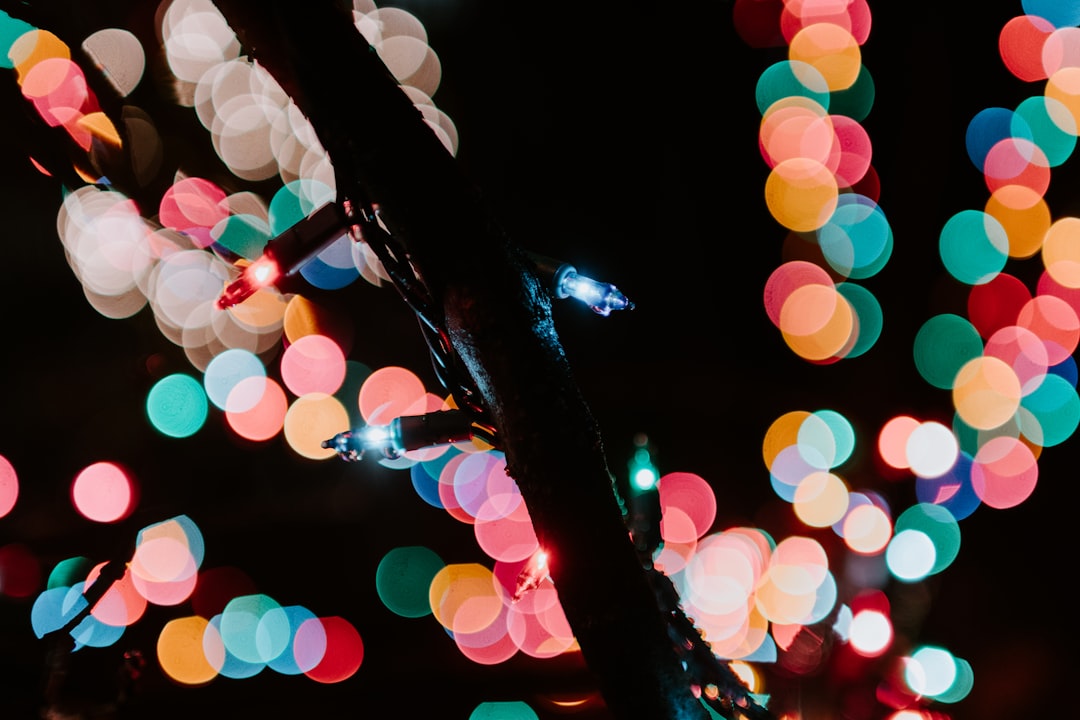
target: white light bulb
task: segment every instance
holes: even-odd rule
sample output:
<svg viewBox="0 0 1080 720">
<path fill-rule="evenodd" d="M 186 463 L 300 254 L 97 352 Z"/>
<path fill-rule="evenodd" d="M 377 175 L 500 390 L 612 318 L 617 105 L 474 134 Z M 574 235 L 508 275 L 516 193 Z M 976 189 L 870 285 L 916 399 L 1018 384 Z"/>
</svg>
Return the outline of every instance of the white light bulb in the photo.
<svg viewBox="0 0 1080 720">
<path fill-rule="evenodd" d="M 632 309 L 633 305 L 626 296 L 612 284 L 600 282 L 578 274 L 575 269 L 566 265 L 557 278 L 556 297 L 573 297 L 583 302 L 600 315 L 607 316 L 614 310 Z"/>
</svg>

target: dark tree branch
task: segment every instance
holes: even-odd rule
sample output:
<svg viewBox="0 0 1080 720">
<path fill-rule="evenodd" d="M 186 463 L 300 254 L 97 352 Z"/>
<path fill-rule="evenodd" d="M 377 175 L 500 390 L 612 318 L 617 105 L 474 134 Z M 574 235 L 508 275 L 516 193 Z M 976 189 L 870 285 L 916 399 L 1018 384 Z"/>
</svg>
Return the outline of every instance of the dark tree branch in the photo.
<svg viewBox="0 0 1080 720">
<path fill-rule="evenodd" d="M 551 574 L 571 628 L 615 718 L 707 718 L 706 711 L 691 690 L 691 680 L 679 660 L 648 579 L 630 541 L 614 493 L 598 427 L 573 378 L 551 316 L 550 297 L 522 250 L 513 244 L 450 155 L 356 29 L 347 10 L 330 1 L 274 4 L 221 0 L 217 4 L 249 53 L 275 77 L 311 122 L 335 168 L 339 199 L 363 204 L 376 203 L 392 234 L 404 243 L 410 260 L 441 312 L 453 349 L 465 364 L 498 433 L 509 472 L 519 486 L 540 542 L 552 556 Z"/>
</svg>

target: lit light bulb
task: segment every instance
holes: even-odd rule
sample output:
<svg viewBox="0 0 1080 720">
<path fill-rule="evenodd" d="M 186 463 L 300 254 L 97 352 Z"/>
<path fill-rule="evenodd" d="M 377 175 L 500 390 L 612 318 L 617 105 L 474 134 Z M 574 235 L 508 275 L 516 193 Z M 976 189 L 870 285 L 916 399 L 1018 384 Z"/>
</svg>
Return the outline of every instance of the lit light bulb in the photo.
<svg viewBox="0 0 1080 720">
<path fill-rule="evenodd" d="M 652 463 L 650 454 L 647 448 L 640 447 L 635 452 L 630 464 L 631 474 L 631 481 L 637 490 L 647 491 L 655 488 L 659 478 L 658 472 Z"/>
<path fill-rule="evenodd" d="M 652 459 L 651 445 L 646 434 L 637 432 L 633 440 L 635 449 L 628 464 L 629 475 L 628 489 L 626 521 L 636 548 L 644 554 L 650 556 L 662 545 L 662 537 L 660 531 L 662 512 L 659 500 L 659 490 L 658 485 L 660 474 Z"/>
<path fill-rule="evenodd" d="M 620 291 L 612 284 L 597 281 L 579 274 L 573 266 L 565 265 L 556 278 L 555 295 L 560 298 L 572 297 L 584 303 L 596 313 L 606 317 L 614 310 L 633 309 L 633 303 Z"/>
<path fill-rule="evenodd" d="M 579 274 L 574 266 L 551 258 L 534 253 L 528 253 L 537 269 L 550 283 L 551 290 L 557 299 L 572 297 L 584 303 L 599 315 L 607 316 L 614 310 L 633 310 L 634 304 L 612 284 L 597 281 Z"/>
<path fill-rule="evenodd" d="M 402 453 L 423 448 L 469 441 L 481 430 L 463 410 L 447 410 L 416 416 L 403 416 L 395 418 L 387 425 L 369 425 L 340 433 L 322 443 L 323 448 L 332 449 L 343 459 L 349 461 L 360 461 L 367 452 L 376 452 L 390 459 L 399 458 Z"/>
<path fill-rule="evenodd" d="M 259 290 L 274 284 L 281 275 L 280 268 L 272 256 L 264 254 L 245 268 L 237 279 L 227 286 L 217 301 L 218 308 L 223 309 L 233 306 L 242 302 Z"/>
<path fill-rule="evenodd" d="M 512 598 L 512 602 L 516 603 L 528 592 L 538 587 L 541 583 L 550 578 L 548 562 L 548 552 L 541 548 L 536 550 L 519 573 L 516 582 L 515 591 Z"/>
<path fill-rule="evenodd" d="M 349 224 L 343 208 L 330 201 L 268 242 L 261 256 L 244 269 L 238 278 L 227 286 L 217 301 L 217 308 L 224 309 L 239 304 L 261 289 L 274 284 L 283 277 L 293 275 L 320 253 L 348 232 Z"/>
<path fill-rule="evenodd" d="M 652 458 L 651 445 L 647 435 L 639 432 L 635 434 L 633 441 L 635 448 L 628 465 L 630 479 L 632 486 L 631 491 L 647 491 L 655 489 L 660 476 Z"/>
</svg>

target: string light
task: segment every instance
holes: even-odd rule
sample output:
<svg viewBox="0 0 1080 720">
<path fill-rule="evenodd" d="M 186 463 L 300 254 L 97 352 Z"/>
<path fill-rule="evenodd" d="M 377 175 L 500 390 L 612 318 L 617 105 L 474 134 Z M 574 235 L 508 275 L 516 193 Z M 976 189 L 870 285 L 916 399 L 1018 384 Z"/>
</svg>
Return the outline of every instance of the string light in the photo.
<svg viewBox="0 0 1080 720">
<path fill-rule="evenodd" d="M 558 298 L 572 297 L 583 302 L 595 312 L 603 316 L 607 316 L 614 310 L 632 309 L 633 305 L 625 295 L 615 286 L 609 283 L 600 282 L 578 274 L 572 266 L 566 265 L 556 286 L 555 293 Z"/>
<path fill-rule="evenodd" d="M 578 273 L 574 266 L 542 255 L 529 254 L 541 275 L 547 279 L 554 296 L 559 299 L 571 297 L 584 303 L 598 314 L 606 317 L 614 310 L 633 310 L 634 305 L 615 285 L 595 280 Z"/>
<path fill-rule="evenodd" d="M 650 446 L 647 436 L 643 433 L 638 433 L 634 438 L 635 450 L 629 463 L 630 479 L 635 489 L 643 491 L 654 489 L 659 479 L 659 473 L 652 461 Z"/>
<path fill-rule="evenodd" d="M 227 286 L 217 302 L 219 308 L 226 309 L 242 302 L 259 290 L 277 283 L 279 279 L 292 275 L 348 231 L 352 224 L 348 220 L 345 207 L 330 201 L 268 242 L 262 255 L 243 270 L 238 278 Z M 532 255 L 540 271 L 549 277 L 550 286 L 555 298 L 562 299 L 571 297 L 584 303 L 598 314 L 606 317 L 613 311 L 634 309 L 634 304 L 613 284 L 596 280 L 580 274 L 574 266 L 537 255 Z"/>
<path fill-rule="evenodd" d="M 633 543 L 643 559 L 650 563 L 654 555 L 663 543 L 660 530 L 662 512 L 659 500 L 659 490 L 658 485 L 660 474 L 652 459 L 651 445 L 645 433 L 637 433 L 633 440 L 635 449 L 628 463 L 628 481 L 622 491 L 625 495 L 625 521 L 630 532 Z"/>
<path fill-rule="evenodd" d="M 528 592 L 538 587 L 543 582 L 550 579 L 550 575 L 548 561 L 549 557 L 546 550 L 540 548 L 534 552 L 520 572 L 516 580 L 515 591 L 512 598 L 512 602 L 516 603 Z"/>
<path fill-rule="evenodd" d="M 406 452 L 436 446 L 467 442 L 477 438 L 493 444 L 494 430 L 475 422 L 470 415 L 461 410 L 445 410 L 417 416 L 402 416 L 392 419 L 388 425 L 366 425 L 356 429 L 342 432 L 321 443 L 323 448 L 332 449 L 345 461 L 360 461 L 366 453 L 377 452 L 390 459 L 396 459 Z"/>
<path fill-rule="evenodd" d="M 259 257 L 243 268 L 238 277 L 224 288 L 216 303 L 220 310 L 241 304 L 260 290 L 275 286 L 284 278 L 291 277 L 346 233 L 372 250 L 419 315 L 434 305 L 427 296 L 413 291 L 423 285 L 411 274 L 406 252 L 395 252 L 399 245 L 386 233 L 376 233 L 375 215 L 365 212 L 354 216 L 347 204 L 329 202 L 268 242 Z M 359 461 L 366 452 L 378 452 L 389 458 L 397 458 L 403 453 L 428 447 L 478 440 L 494 445 L 495 430 L 477 420 L 484 410 L 469 405 L 469 411 L 454 410 L 395 418 L 386 425 L 367 425 L 338 434 L 322 443 L 323 448 L 332 448 L 346 460 Z M 550 278 L 550 290 L 556 299 L 572 297 L 584 303 L 597 314 L 607 317 L 612 311 L 633 309 L 634 305 L 616 286 L 578 274 L 577 268 L 565 263 L 555 263 Z M 514 601 L 550 579 L 548 552 L 540 548 L 529 560 L 517 578 Z M 659 508 L 655 484 L 658 476 L 653 468 L 651 487 L 634 487 L 648 496 L 650 548 L 659 544 Z M 474 394 L 468 379 L 454 378 L 452 369 L 446 369 L 447 361 L 439 379 L 460 399 L 457 392 L 468 398 Z M 449 343 L 440 343 L 437 360 L 451 361 Z M 423 326 L 431 329 L 431 336 L 443 341 L 444 333 L 436 322 Z M 103 594 L 107 586 L 103 569 L 95 591 Z M 263 180 L 261 176 L 242 176 L 239 170 L 232 168 L 242 179 Z M 97 603 L 89 602 L 84 615 Z M 121 566 L 109 566 L 106 570 L 120 570 Z M 260 167 L 272 167 L 272 163 L 261 163 Z"/>
<path fill-rule="evenodd" d="M 217 302 L 219 308 L 226 309 L 244 301 L 259 290 L 275 284 L 282 278 L 292 275 L 347 232 L 349 226 L 344 211 L 340 205 L 330 201 L 268 242 L 261 256 L 245 268 L 237 279 L 227 286 Z"/>
</svg>

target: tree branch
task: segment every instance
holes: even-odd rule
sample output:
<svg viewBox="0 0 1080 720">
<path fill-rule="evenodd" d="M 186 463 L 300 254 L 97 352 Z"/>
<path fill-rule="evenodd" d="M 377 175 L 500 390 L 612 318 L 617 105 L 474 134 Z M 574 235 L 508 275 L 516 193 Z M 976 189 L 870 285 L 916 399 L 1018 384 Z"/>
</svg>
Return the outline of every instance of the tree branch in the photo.
<svg viewBox="0 0 1080 720">
<path fill-rule="evenodd" d="M 573 378 L 551 316 L 550 297 L 522 250 L 513 244 L 449 154 L 353 24 L 348 10 L 328 0 L 275 4 L 222 0 L 216 2 L 249 54 L 274 76 L 311 122 L 336 170 L 339 200 L 379 205 L 381 218 L 407 249 L 409 259 L 441 311 L 451 345 L 466 367 L 498 433 L 509 472 L 520 488 L 539 540 L 552 557 L 551 574 L 571 628 L 615 718 L 707 718 L 705 709 L 693 694 L 646 575 L 631 544 L 612 486 L 598 427 Z"/>
</svg>

